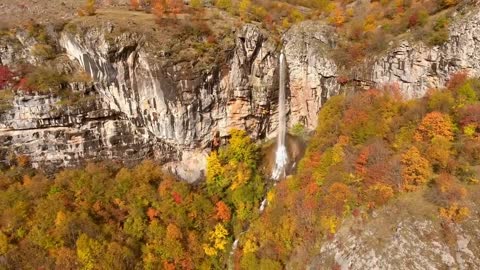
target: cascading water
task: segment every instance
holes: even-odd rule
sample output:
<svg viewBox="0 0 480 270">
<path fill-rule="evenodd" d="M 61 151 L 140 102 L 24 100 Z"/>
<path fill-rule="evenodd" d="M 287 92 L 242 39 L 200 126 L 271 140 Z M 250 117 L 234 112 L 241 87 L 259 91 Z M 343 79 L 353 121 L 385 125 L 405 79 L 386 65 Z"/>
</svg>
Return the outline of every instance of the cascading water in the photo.
<svg viewBox="0 0 480 270">
<path fill-rule="evenodd" d="M 287 175 L 285 170 L 288 160 L 288 156 L 286 147 L 285 143 L 286 131 L 286 121 L 285 88 L 285 80 L 286 74 L 285 57 L 282 51 L 280 55 L 279 66 L 279 87 L 278 110 L 278 123 L 277 146 L 275 158 L 275 165 L 274 169 L 272 173 L 272 178 L 275 180 L 279 180 Z"/>
<path fill-rule="evenodd" d="M 279 121 L 278 130 L 277 145 L 275 161 L 275 165 L 274 169 L 272 173 L 272 178 L 275 180 L 280 180 L 286 176 L 286 170 L 285 170 L 288 160 L 288 156 L 286 147 L 285 143 L 286 133 L 286 120 L 285 89 L 285 85 L 286 69 L 284 56 L 283 51 L 280 55 L 279 66 L 279 83 L 278 116 L 278 123 Z M 228 269 L 233 270 L 233 256 L 238 246 L 240 236 L 249 230 L 247 228 L 245 231 L 241 232 L 238 236 L 234 241 L 229 255 L 228 265 Z M 267 205 L 267 199 L 264 199 L 261 203 L 259 210 L 260 213 L 262 213 Z"/>
</svg>

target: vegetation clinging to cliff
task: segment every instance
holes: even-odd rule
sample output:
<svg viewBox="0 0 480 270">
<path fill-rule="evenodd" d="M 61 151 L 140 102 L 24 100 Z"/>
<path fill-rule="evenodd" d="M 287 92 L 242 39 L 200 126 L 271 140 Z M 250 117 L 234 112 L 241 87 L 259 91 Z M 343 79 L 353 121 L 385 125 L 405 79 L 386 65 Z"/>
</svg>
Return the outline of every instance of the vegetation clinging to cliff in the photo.
<svg viewBox="0 0 480 270">
<path fill-rule="evenodd" d="M 271 192 L 267 209 L 244 236 L 240 245 L 241 258 L 236 263 L 241 268 L 252 269 L 263 261 L 282 268 L 295 256 L 296 268 L 306 263 L 312 252 L 318 251 L 322 242 L 336 232 L 344 217 L 361 215 L 381 206 L 402 193 L 424 191 L 427 200 L 437 205 L 439 218 L 445 223 L 460 222 L 469 217 L 470 210 L 464 200 L 467 194 L 468 185 L 477 184 L 480 178 L 480 101 L 480 80 L 467 78 L 465 72 L 453 75 L 446 89 L 431 89 L 424 99 L 404 101 L 399 94 L 399 89 L 393 84 L 380 89 L 372 89 L 345 96 L 332 97 L 320 111 L 316 133 L 311 139 L 305 156 L 299 165 L 297 174 L 279 183 Z"/>
<path fill-rule="evenodd" d="M 193 25 L 203 26 L 206 21 L 213 22 L 217 20 L 219 15 L 218 10 L 222 10 L 224 15 L 229 13 L 230 19 L 235 18 L 235 23 L 248 22 L 260 23 L 271 32 L 272 37 L 277 36 L 287 30 L 292 25 L 308 19 L 318 20 L 326 24 L 333 26 L 339 37 L 337 48 L 332 56 L 340 67 L 345 67 L 362 62 L 369 55 L 382 53 L 394 40 L 410 38 L 421 41 L 432 46 L 440 45 L 448 40 L 448 27 L 450 23 L 450 18 L 454 11 L 464 9 L 469 4 L 464 1 L 448 0 L 427 0 L 411 1 L 407 0 L 393 1 L 331 1 L 315 0 L 311 1 L 295 0 L 289 1 L 241 0 L 218 0 L 213 2 L 214 9 L 207 2 L 199 1 L 193 1 L 188 5 L 184 5 L 183 1 L 173 0 L 153 0 L 140 3 L 136 1 L 131 1 L 130 10 L 150 12 L 154 14 L 159 25 L 165 26 L 172 24 L 184 25 L 186 20 L 191 21 Z M 208 35 L 209 42 L 201 44 L 201 49 L 217 44 L 213 41 L 216 35 Z M 214 48 L 225 49 L 221 45 Z M 229 24 L 228 20 L 224 19 L 225 23 Z"/>
</svg>

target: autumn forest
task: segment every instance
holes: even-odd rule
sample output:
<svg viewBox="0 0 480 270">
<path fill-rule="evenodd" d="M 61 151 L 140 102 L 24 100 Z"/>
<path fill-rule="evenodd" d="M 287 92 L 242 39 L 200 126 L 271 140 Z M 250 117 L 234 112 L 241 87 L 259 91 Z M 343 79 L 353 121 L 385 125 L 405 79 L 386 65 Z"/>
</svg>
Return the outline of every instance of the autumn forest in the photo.
<svg viewBox="0 0 480 270">
<path fill-rule="evenodd" d="M 410 202 L 415 209 L 427 204 L 434 209 L 428 217 L 440 226 L 442 235 L 456 247 L 453 230 L 479 213 L 473 198 L 480 194 L 480 81 L 478 74 L 448 63 L 456 69 L 437 87 L 430 87 L 422 97 L 407 98 L 399 82 L 381 83 L 359 79 L 358 74 L 369 61 L 405 39 L 429 49 L 437 48 L 449 40 L 449 29 L 455 9 L 465 7 L 467 1 L 447 0 L 394 0 L 365 1 L 291 0 L 286 1 L 254 0 L 181 1 L 177 0 L 127 1 L 119 8 L 100 12 L 98 1 L 86 0 L 75 12 L 78 25 L 63 23 L 60 31 L 30 21 L 24 25 L 25 33 L 18 31 L 21 40 L 36 40 L 28 50 L 0 45 L 0 54 L 19 49 L 22 55 L 33 54 L 31 63 L 24 59 L 10 66 L 0 57 L 0 123 L 1 154 L 6 158 L 0 162 L 0 269 L 96 269 L 245 269 L 258 270 L 304 269 L 328 242 L 332 242 L 344 224 L 351 222 L 366 224 L 387 207 L 394 207 L 403 197 L 416 196 L 422 200 Z M 332 68 L 334 75 L 327 74 L 305 92 L 285 83 L 288 93 L 286 100 L 318 91 L 315 101 L 321 104 L 314 131 L 301 123 L 285 123 L 289 139 L 304 147 L 296 160 L 290 159 L 288 173 L 278 179 L 272 179 L 272 150 L 277 126 L 267 122 L 275 117 L 277 87 L 255 84 L 262 80 L 278 84 L 277 52 L 284 59 L 281 37 L 293 25 L 307 20 L 320 20 L 330 32 L 321 33 L 310 39 L 328 40 L 330 33 L 336 35 L 335 48 L 316 56 L 311 55 L 308 42 L 298 46 L 297 73 Z M 60 166 L 54 170 L 42 166 L 30 156 L 6 148 L 25 150 L 23 140 L 15 146 L 12 138 L 24 131 L 31 133 L 33 144 L 42 136 L 34 129 L 45 129 L 48 139 L 61 141 L 63 134 L 81 126 L 82 130 L 63 140 L 91 146 L 91 152 L 113 153 L 118 156 L 142 153 L 141 143 L 154 145 L 145 156 L 132 162 L 99 158 L 79 161 L 78 166 Z M 155 143 L 168 140 L 180 158 L 187 150 L 209 149 L 201 180 L 188 183 L 172 170 L 165 169 L 165 160 L 152 158 Z M 102 36 L 91 24 L 96 13 L 105 20 L 118 20 L 120 27 L 102 24 L 109 32 Z M 148 26 L 137 34 L 128 34 L 125 24 L 143 28 L 121 16 L 133 13 Z M 32 118 L 43 116 L 16 130 L 8 125 L 17 117 Z M 252 41 L 229 28 L 251 23 Z M 15 38 L 17 31 L 1 29 L 0 41 Z M 254 135 L 237 126 L 261 122 Z M 31 100 L 34 113 L 24 113 L 20 105 Z M 345 269 L 335 261 L 321 269 Z M 228 89 L 231 77 L 245 84 Z M 141 141 L 149 139 L 148 128 L 158 137 L 154 143 Z M 294 120 L 293 104 L 283 116 Z M 233 125 L 221 137 L 216 128 Z M 231 63 L 240 73 L 227 76 Z M 55 112 L 43 115 L 40 111 L 43 105 Z M 316 67 L 298 68 L 312 59 Z M 103 66 L 88 58 L 88 53 L 97 56 Z M 155 32 L 160 38 L 147 41 L 145 37 Z M 94 41 L 80 40 L 78 31 Z M 67 49 L 81 60 L 67 57 Z M 226 21 L 221 31 L 213 28 Z M 235 109 L 228 120 L 220 119 Z M 215 132 L 210 143 L 203 140 Z M 245 48 L 249 42 L 260 47 Z M 160 62 L 150 65 L 148 57 Z M 296 56 L 291 51 L 287 62 Z M 184 135 L 185 145 L 177 136 Z M 99 146 L 92 141 L 105 143 Z"/>
</svg>

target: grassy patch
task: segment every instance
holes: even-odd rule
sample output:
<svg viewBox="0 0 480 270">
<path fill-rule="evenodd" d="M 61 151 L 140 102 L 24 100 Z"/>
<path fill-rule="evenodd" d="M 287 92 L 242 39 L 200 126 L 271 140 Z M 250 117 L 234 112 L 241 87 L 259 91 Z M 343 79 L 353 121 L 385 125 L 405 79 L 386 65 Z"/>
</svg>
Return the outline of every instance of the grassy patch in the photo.
<svg viewBox="0 0 480 270">
<path fill-rule="evenodd" d="M 68 107 L 80 108 L 81 107 L 86 106 L 90 103 L 95 101 L 98 97 L 94 95 L 87 95 L 84 93 L 68 91 L 63 91 L 60 96 L 60 100 L 57 104 L 61 107 L 63 108 Z"/>
<path fill-rule="evenodd" d="M 29 36 L 42 43 L 48 44 L 49 40 L 45 27 L 43 25 L 32 22 L 29 22 L 26 26 L 26 30 Z"/>
<path fill-rule="evenodd" d="M 71 22 L 70 22 L 66 24 L 65 24 L 63 28 L 63 31 L 66 31 L 68 33 L 73 34 L 77 33 L 78 29 L 78 27 L 75 23 Z"/>
<path fill-rule="evenodd" d="M 45 44 L 37 44 L 35 45 L 34 45 L 31 51 L 32 55 L 34 56 L 42 59 L 45 60 L 53 59 L 54 58 L 56 54 L 54 49 L 52 46 Z"/>
<path fill-rule="evenodd" d="M 124 33 L 134 33 L 148 38 L 144 48 L 154 56 L 162 58 L 164 65 L 169 66 L 189 61 L 194 73 L 207 71 L 225 62 L 228 55 L 235 44 L 234 33 L 233 29 L 240 25 L 238 19 L 216 9 L 203 9 L 199 11 L 187 10 L 175 17 L 167 16 L 159 18 L 152 14 L 138 11 L 131 11 L 114 8 L 97 10 L 96 16 L 77 18 L 65 26 L 65 31 L 72 33 L 77 33 L 85 29 L 108 23 L 114 26 L 105 34 L 106 42 L 114 43 L 117 38 Z"/>
<path fill-rule="evenodd" d="M 13 107 L 12 101 L 13 101 L 14 96 L 13 92 L 9 89 L 3 89 L 5 90 L 0 90 L 0 113 L 3 113 L 9 110 Z"/>
<path fill-rule="evenodd" d="M 45 67 L 38 67 L 31 73 L 27 75 L 27 85 L 29 89 L 32 89 L 37 91 L 41 94 L 55 93 L 59 93 L 62 89 L 65 83 L 66 83 L 66 79 L 64 75 L 56 71 L 51 68 Z"/>
<path fill-rule="evenodd" d="M 300 123 L 295 123 L 291 129 L 290 128 L 290 133 L 295 136 L 302 138 L 305 138 L 306 134 L 306 129 L 304 125 Z"/>
</svg>

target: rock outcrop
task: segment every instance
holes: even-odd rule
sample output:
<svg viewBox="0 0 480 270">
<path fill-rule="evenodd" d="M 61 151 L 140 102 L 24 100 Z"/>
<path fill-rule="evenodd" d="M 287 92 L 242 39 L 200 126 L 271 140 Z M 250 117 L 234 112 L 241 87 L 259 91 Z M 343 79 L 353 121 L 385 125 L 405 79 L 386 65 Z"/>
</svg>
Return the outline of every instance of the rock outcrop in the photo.
<svg viewBox="0 0 480 270">
<path fill-rule="evenodd" d="M 419 269 L 478 269 L 480 265 L 477 254 L 480 250 L 480 235 L 478 213 L 478 201 L 475 197 L 471 202 L 473 214 L 467 220 L 458 224 L 442 221 L 436 214 L 436 207 L 425 201 L 421 192 L 417 192 L 377 210 L 371 215 L 350 218 L 344 222 L 332 240 L 327 240 L 320 249 L 317 256 L 312 257 L 307 269 Z"/>
<path fill-rule="evenodd" d="M 143 128 L 136 126 L 117 111 L 104 109 L 102 102 L 90 101 L 81 108 L 69 108 L 65 110 L 58 105 L 59 99 L 48 96 L 16 96 L 9 112 L 2 114 L 0 128 L 1 155 L 4 162 L 10 152 L 29 156 L 34 166 L 54 169 L 60 167 L 77 165 L 84 160 L 92 160 L 107 159 L 123 161 L 139 161 L 144 158 L 152 155 L 152 151 L 156 148 L 155 141 Z M 164 161 L 174 157 L 175 149 L 169 148 L 163 152 L 171 151 L 169 156 L 164 156 Z"/>
<path fill-rule="evenodd" d="M 340 90 L 340 86 L 337 82 L 337 68 L 334 62 L 329 56 L 329 50 L 335 49 L 336 37 L 333 28 L 324 24 L 313 21 L 307 21 L 294 25 L 284 36 L 284 49 L 288 66 L 289 78 L 290 114 L 289 125 L 301 124 L 310 129 L 316 128 L 317 120 L 317 115 L 322 105 L 330 96 L 338 94 Z"/>
<path fill-rule="evenodd" d="M 197 73 L 184 62 L 168 65 L 164 55 L 159 57 L 154 54 L 155 48 L 145 37 L 127 33 L 115 37 L 113 41 L 107 41 L 106 36 L 112 29 L 95 29 L 87 30 L 88 35 L 63 33 L 59 42 L 68 55 L 80 63 L 83 68 L 94 80 L 96 89 L 110 110 L 117 111 L 136 126 L 145 128 L 150 135 L 161 143 L 166 144 L 182 152 L 208 148 L 216 133 L 221 137 L 227 136 L 230 129 L 237 128 L 247 130 L 255 139 L 266 135 L 269 129 L 269 109 L 276 65 L 275 47 L 268 41 L 266 36 L 255 25 L 246 25 L 236 34 L 236 43 L 232 58 L 227 66 L 205 73 Z M 183 159 L 187 164 L 191 162 L 205 165 L 198 160 L 199 156 L 184 153 L 176 159 Z M 187 156 L 194 159 L 184 160 Z"/>
<path fill-rule="evenodd" d="M 422 43 L 415 44 L 411 42 L 405 41 L 382 57 L 375 62 L 372 68 L 372 74 L 370 80 L 378 84 L 393 83 L 398 83 L 405 96 L 410 98 L 414 98 L 423 96 L 429 88 L 442 87 L 449 78 L 451 74 L 457 71 L 467 71 L 470 76 L 480 76 L 480 14 L 477 10 L 470 13 L 461 18 L 457 18 L 450 27 L 450 33 L 448 41 L 442 46 L 429 47 Z"/>
<path fill-rule="evenodd" d="M 180 164 L 171 164 L 167 167 L 192 181 L 202 177 L 202 170 L 205 166 L 205 153 L 201 151 L 209 148 L 214 138 L 227 136 L 230 129 L 235 128 L 245 129 L 255 138 L 262 138 L 276 128 L 270 120 L 272 102 L 276 87 L 276 47 L 256 25 L 245 25 L 236 33 L 234 50 L 228 62 L 207 72 L 194 71 L 190 62 L 171 63 L 167 56 L 158 53 L 156 44 L 146 36 L 135 32 L 113 33 L 115 25 L 107 23 L 95 27 L 83 28 L 77 32 L 65 31 L 59 33 L 58 44 L 70 59 L 66 66 L 75 67 L 86 72 L 93 79 L 92 94 L 94 101 L 89 106 L 63 107 L 59 105 L 59 97 L 21 95 L 16 97 L 10 110 L 2 114 L 0 124 L 3 155 L 5 160 L 8 151 L 30 156 L 35 167 L 45 162 L 60 166 L 72 166 L 83 160 L 109 158 L 129 161 L 150 156 L 166 161 L 183 160 Z M 0 63 L 8 65 L 23 60 L 36 64 L 36 59 L 27 53 L 36 41 L 24 42 L 22 31 L 14 38 L 10 38 L 1 51 Z M 71 82 L 68 88 L 78 91 L 78 82 Z"/>
</svg>

